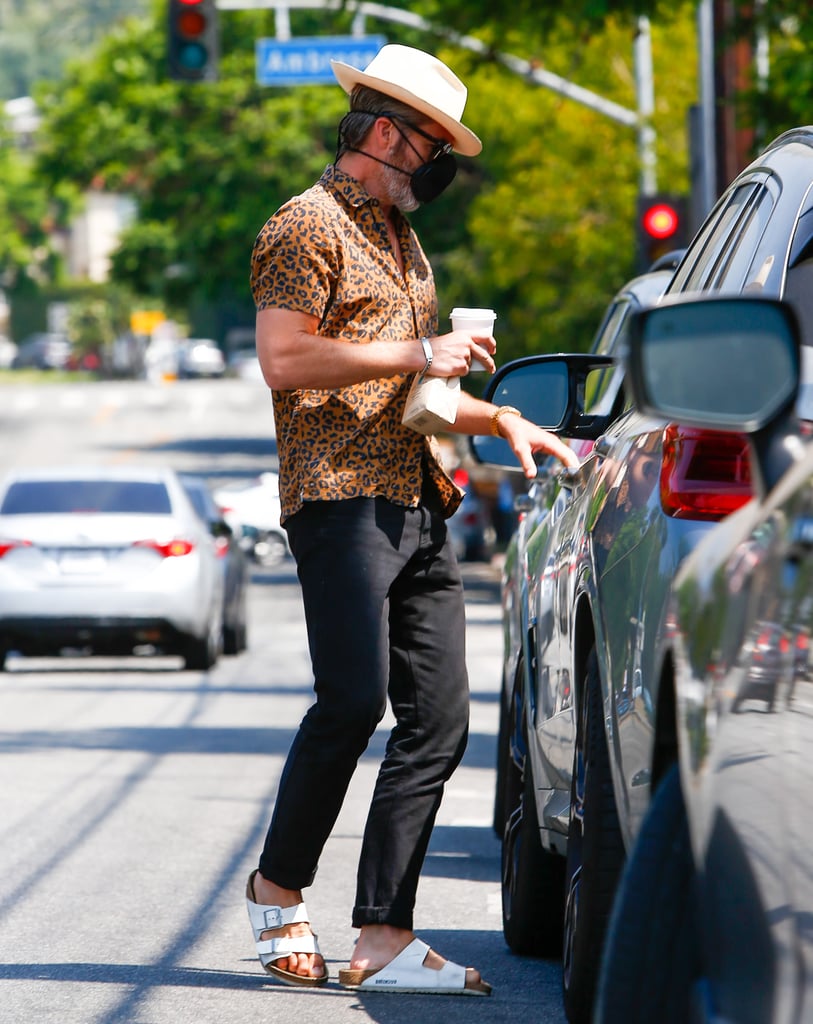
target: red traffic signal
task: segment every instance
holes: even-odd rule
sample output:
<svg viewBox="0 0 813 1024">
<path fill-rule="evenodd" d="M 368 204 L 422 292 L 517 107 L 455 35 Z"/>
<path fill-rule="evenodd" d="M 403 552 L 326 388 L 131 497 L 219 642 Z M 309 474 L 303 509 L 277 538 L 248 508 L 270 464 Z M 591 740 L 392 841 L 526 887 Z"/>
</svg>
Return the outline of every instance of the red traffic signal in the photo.
<svg viewBox="0 0 813 1024">
<path fill-rule="evenodd" d="M 642 215 L 642 227 L 645 233 L 654 239 L 668 239 L 677 232 L 680 220 L 678 212 L 675 207 L 667 203 L 658 203 L 646 208 Z"/>
<path fill-rule="evenodd" d="M 641 269 L 646 270 L 661 257 L 672 250 L 684 248 L 688 241 L 687 232 L 686 200 L 683 196 L 666 195 L 640 196 L 638 202 L 637 231 L 638 261 Z"/>
<path fill-rule="evenodd" d="M 217 78 L 218 49 L 219 45 L 216 0 L 169 0 L 168 52 L 170 77 L 175 80 L 188 82 L 213 81 Z"/>
</svg>

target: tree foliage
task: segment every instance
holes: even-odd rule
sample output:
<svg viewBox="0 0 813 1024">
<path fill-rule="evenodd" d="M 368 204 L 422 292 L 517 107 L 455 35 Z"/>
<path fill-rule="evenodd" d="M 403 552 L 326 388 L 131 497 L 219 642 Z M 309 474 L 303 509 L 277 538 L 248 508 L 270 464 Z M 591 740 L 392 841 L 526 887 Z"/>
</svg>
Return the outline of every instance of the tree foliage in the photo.
<svg viewBox="0 0 813 1024">
<path fill-rule="evenodd" d="M 156 2 L 150 18 L 126 22 L 107 34 L 92 52 L 69 65 L 63 79 L 36 92 L 44 116 L 38 164 L 48 184 L 131 192 L 138 200 L 139 218 L 126 232 L 112 265 L 115 279 L 140 293 L 179 306 L 219 305 L 249 316 L 248 260 L 253 240 L 264 221 L 284 199 L 310 185 L 334 156 L 336 126 L 347 104 L 340 88 L 263 89 L 254 81 L 254 40 L 275 33 L 270 12 L 222 13 L 221 80 L 211 85 L 184 85 L 166 79 L 164 4 Z M 437 272 L 442 331 L 453 304 L 488 305 L 499 310 L 500 361 L 531 350 L 587 348 L 604 305 L 634 267 L 633 223 L 639 168 L 635 131 L 512 74 L 498 62 L 417 31 L 388 25 L 387 38 L 433 49 L 459 72 L 470 88 L 465 120 L 485 141 L 481 158 L 461 161 L 457 179 L 441 200 L 417 212 L 414 221 Z M 532 7 L 512 25 L 497 12 L 477 29 L 482 39 L 499 40 L 501 49 L 544 64 L 550 70 L 633 110 L 635 103 L 633 60 L 634 19 L 626 12 L 604 21 L 597 16 L 581 24 L 561 17 L 534 19 Z M 683 3 L 654 23 L 659 173 L 672 190 L 686 190 L 685 112 L 695 93 L 692 5 Z M 340 10 L 329 27 L 323 13 L 291 11 L 294 34 L 349 30 L 348 15 Z M 437 0 L 436 20 L 454 26 L 455 3 Z"/>
<path fill-rule="evenodd" d="M 368 17 L 367 30 L 439 53 L 470 87 L 465 120 L 485 141 L 481 158 L 461 160 L 457 178 L 442 199 L 418 211 L 413 218 L 437 273 L 442 331 L 452 305 L 488 305 L 498 309 L 499 361 L 532 351 L 587 348 L 610 295 L 633 273 L 635 204 L 641 172 L 636 131 L 510 72 L 496 54 L 515 54 L 631 110 L 637 105 L 633 47 L 639 13 L 651 15 L 656 108 L 654 115 L 658 185 L 669 192 L 688 193 L 687 111 L 697 97 L 695 3 L 611 3 L 607 0 L 578 0 L 563 8 L 524 0 L 503 9 L 481 0 L 405 0 L 398 4 L 429 19 L 439 30 L 429 33 Z M 140 210 L 113 259 L 114 279 L 147 298 L 206 316 L 251 317 L 247 262 L 256 232 L 281 201 L 309 186 L 333 158 L 336 126 L 347 104 L 339 87 L 262 88 L 254 80 L 255 38 L 275 35 L 273 12 L 221 12 L 221 80 L 208 85 L 184 85 L 166 79 L 165 3 L 154 0 L 148 17 L 118 23 L 97 45 L 68 65 L 58 82 L 40 84 L 36 94 L 44 117 L 37 158 L 39 191 L 12 170 L 0 194 L 0 224 L 4 208 L 28 211 L 13 257 L 0 248 L 0 268 L 31 266 L 31 253 L 42 250 L 48 215 L 42 185 L 53 195 L 97 189 L 131 193 Z M 770 75 L 766 84 L 753 80 L 744 99 L 764 135 L 809 119 L 813 17 L 791 0 L 773 0 L 759 8 L 770 43 Z M 349 32 L 353 12 L 290 11 L 294 35 Z M 758 28 L 739 3 L 731 34 L 753 38 Z M 455 44 L 454 34 L 476 34 L 487 50 L 476 54 Z"/>
<path fill-rule="evenodd" d="M 31 94 L 33 84 L 43 79 L 59 77 L 65 61 L 78 53 L 85 52 L 101 38 L 107 30 L 125 14 L 146 13 L 150 0 L 47 0 L 47 4 L 26 0 L 0 0 L 0 101 Z"/>
</svg>

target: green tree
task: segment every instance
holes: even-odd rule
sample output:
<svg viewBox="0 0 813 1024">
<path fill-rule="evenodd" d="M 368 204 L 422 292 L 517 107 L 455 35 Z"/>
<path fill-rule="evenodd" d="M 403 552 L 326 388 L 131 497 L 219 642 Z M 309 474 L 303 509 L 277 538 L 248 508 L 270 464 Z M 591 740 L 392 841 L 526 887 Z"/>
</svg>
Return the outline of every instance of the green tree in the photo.
<svg viewBox="0 0 813 1024">
<path fill-rule="evenodd" d="M 36 93 L 43 115 L 38 165 L 48 184 L 129 192 L 138 199 L 139 214 L 112 261 L 116 281 L 178 309 L 227 309 L 251 316 L 247 281 L 249 249 L 264 220 L 287 197 L 309 186 L 334 156 L 336 126 L 347 104 L 339 88 L 264 89 L 254 82 L 254 40 L 275 33 L 271 12 L 222 13 L 221 80 L 211 85 L 183 85 L 166 79 L 164 3 L 155 3 L 150 18 L 125 22 L 108 33 L 91 53 L 70 64 L 59 83 L 42 85 Z M 460 161 L 460 171 L 446 197 L 416 213 L 415 222 L 438 275 L 442 331 L 454 304 L 493 305 L 499 312 L 500 362 L 528 351 L 587 347 L 608 298 L 632 272 L 634 211 L 639 169 L 634 131 L 516 76 L 493 60 L 390 24 L 387 38 L 436 50 L 470 85 L 466 120 L 485 142 L 482 158 Z M 543 31 L 530 20 L 511 32 L 502 25 L 504 50 L 542 61 L 548 68 L 630 108 L 634 107 L 633 18 L 622 17 L 575 28 L 561 17 Z M 655 28 L 658 155 L 661 178 L 675 188 L 686 186 L 685 110 L 694 94 L 693 6 L 687 3 L 667 12 Z M 329 24 L 323 12 L 292 13 L 294 34 L 348 30 L 349 16 L 339 11 Z M 489 22 L 478 30 L 485 39 L 493 29 Z"/>
<path fill-rule="evenodd" d="M 58 77 L 66 60 L 88 50 L 123 14 L 146 13 L 150 0 L 81 0 L 50 0 L 46 3 L 33 3 L 29 0 L 0 0 L 0 101 L 30 94 L 34 83 L 44 78 Z"/>
<path fill-rule="evenodd" d="M 35 282 L 48 279 L 54 273 L 56 258 L 51 241 L 56 206 L 41 181 L 33 174 L 33 157 L 16 146 L 13 138 L 0 121 L 0 286 L 13 294 L 15 290 L 33 286 Z M 58 194 L 53 197 L 55 201 L 60 198 Z"/>
</svg>

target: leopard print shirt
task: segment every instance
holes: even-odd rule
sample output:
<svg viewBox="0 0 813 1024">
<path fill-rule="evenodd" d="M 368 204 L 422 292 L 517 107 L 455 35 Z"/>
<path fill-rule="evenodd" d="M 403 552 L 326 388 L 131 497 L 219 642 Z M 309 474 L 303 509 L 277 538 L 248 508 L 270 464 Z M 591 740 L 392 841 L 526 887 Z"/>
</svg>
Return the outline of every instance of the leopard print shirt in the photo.
<svg viewBox="0 0 813 1024">
<path fill-rule="evenodd" d="M 354 179 L 330 165 L 311 189 L 285 203 L 265 224 L 255 241 L 251 264 L 251 289 L 257 309 L 282 308 L 319 317 L 319 333 L 340 343 L 364 344 L 374 340 L 416 338 L 436 334 L 437 300 L 431 268 L 415 234 L 404 217 L 398 217 L 398 234 L 405 266 L 402 278 L 390 245 L 381 205 Z M 401 420 L 413 374 L 406 373 L 334 389 L 272 390 L 279 459 L 281 519 L 291 517 L 306 501 L 382 496 L 398 505 L 416 508 L 420 501 L 425 467 L 447 517 L 456 510 L 463 495 L 443 470 L 436 441 L 403 426 Z"/>
</svg>

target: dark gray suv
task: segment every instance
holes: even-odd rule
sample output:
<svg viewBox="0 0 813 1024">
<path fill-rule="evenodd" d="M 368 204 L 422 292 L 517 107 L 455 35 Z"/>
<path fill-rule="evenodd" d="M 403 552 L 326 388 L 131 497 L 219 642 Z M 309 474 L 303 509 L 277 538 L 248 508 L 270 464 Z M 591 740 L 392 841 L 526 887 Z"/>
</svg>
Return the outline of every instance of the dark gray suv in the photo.
<svg viewBox="0 0 813 1024">
<path fill-rule="evenodd" d="M 751 498 L 750 461 L 746 436 L 692 427 L 641 412 L 630 402 L 620 365 L 611 370 L 596 368 L 577 398 L 578 414 L 564 429 L 588 445 L 580 470 L 559 472 L 545 466 L 525 502 L 524 517 L 510 547 L 503 589 L 505 652 L 495 823 L 503 841 L 503 918 L 505 938 L 515 951 L 548 955 L 562 949 L 565 1010 L 572 1023 L 590 1020 L 598 965 L 619 871 L 636 835 L 653 790 L 677 756 L 675 691 L 664 664 L 668 595 L 679 566 L 712 526 Z M 710 213 L 666 286 L 666 295 L 689 293 L 757 294 L 790 300 L 798 310 L 804 345 L 798 408 L 802 421 L 812 420 L 813 272 L 813 126 L 785 133 L 734 180 Z M 546 417 L 544 389 L 536 385 L 550 356 L 530 357 L 500 369 L 485 395 L 499 404 L 513 404 L 541 424 Z M 513 456 L 492 439 L 477 439 L 473 446 L 481 460 L 508 467 Z M 624 346 L 623 329 L 613 352 Z"/>
</svg>

